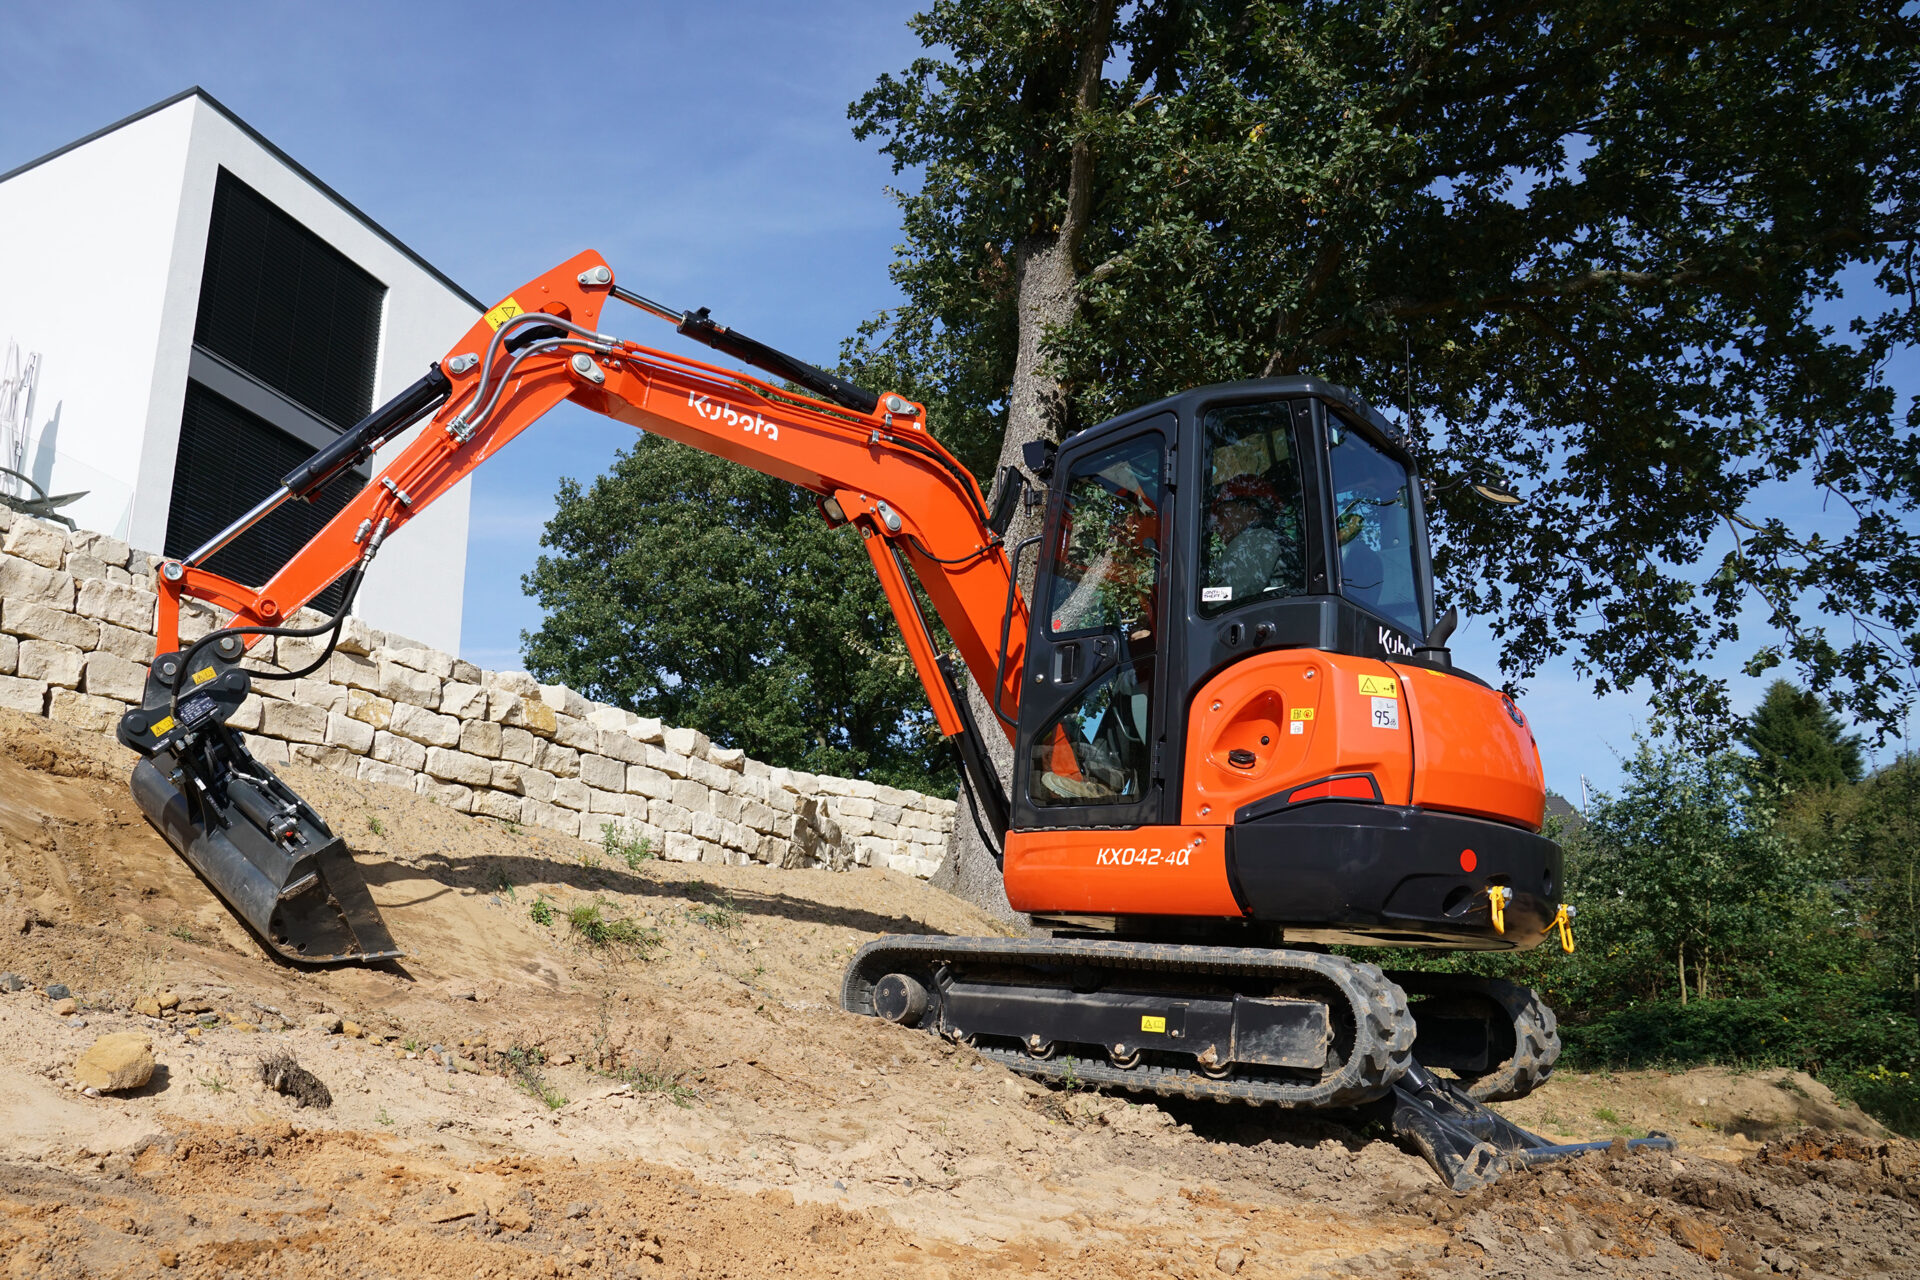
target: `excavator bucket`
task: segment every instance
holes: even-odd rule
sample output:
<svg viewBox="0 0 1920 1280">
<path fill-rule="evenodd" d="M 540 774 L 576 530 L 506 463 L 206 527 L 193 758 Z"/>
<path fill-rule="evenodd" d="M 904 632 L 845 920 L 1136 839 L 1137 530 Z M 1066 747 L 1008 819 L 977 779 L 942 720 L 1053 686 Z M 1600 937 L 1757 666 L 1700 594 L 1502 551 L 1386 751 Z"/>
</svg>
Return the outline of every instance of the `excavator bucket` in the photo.
<svg viewBox="0 0 1920 1280">
<path fill-rule="evenodd" d="M 227 801 L 194 787 L 195 800 L 171 784 L 148 759 L 136 764 L 131 780 L 133 796 L 150 823 L 266 945 L 289 962 L 306 965 L 376 961 L 400 956 L 344 840 L 327 830 L 294 796 L 300 852 L 292 854 L 230 799 L 241 788 L 265 792 L 258 779 L 236 776 L 227 781 Z"/>
<path fill-rule="evenodd" d="M 119 741 L 143 755 L 130 778 L 133 796 L 150 823 L 270 949 L 292 964 L 374 963 L 400 956 L 346 843 L 291 788 L 251 754 L 225 721 L 250 692 L 250 676 L 236 665 L 243 650 L 237 640 L 222 640 L 201 656 L 183 685 L 192 691 L 176 698 L 171 685 L 183 655 L 160 655 L 153 664 L 143 705 L 121 718 Z"/>
</svg>

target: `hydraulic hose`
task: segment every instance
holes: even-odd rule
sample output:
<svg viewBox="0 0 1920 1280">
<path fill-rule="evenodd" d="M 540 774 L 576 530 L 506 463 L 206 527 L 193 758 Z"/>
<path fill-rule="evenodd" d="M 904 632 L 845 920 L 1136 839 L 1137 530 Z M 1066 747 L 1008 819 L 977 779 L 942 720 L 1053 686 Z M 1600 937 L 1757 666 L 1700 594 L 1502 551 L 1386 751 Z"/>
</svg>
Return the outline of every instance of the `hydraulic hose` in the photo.
<svg viewBox="0 0 1920 1280">
<path fill-rule="evenodd" d="M 182 657 L 170 685 L 169 714 L 176 714 L 181 685 L 193 661 L 204 648 L 226 637 L 246 635 L 293 638 L 306 638 L 329 633 L 328 643 L 319 657 L 300 670 L 286 672 L 254 671 L 249 673 L 254 679 L 283 680 L 305 677 L 326 663 L 333 653 L 366 571 L 370 555 L 362 558 L 349 572 L 339 609 L 333 617 L 314 626 L 304 628 L 252 626 L 222 628 L 211 632 L 192 644 Z"/>
<path fill-rule="evenodd" d="M 997 866 L 1004 866 L 1004 852 L 1002 846 L 990 836 L 980 816 L 980 808 L 969 772 L 965 755 L 956 742 L 953 747 L 960 783 L 965 794 L 966 806 L 977 834 L 984 848 L 993 858 Z"/>
<path fill-rule="evenodd" d="M 494 362 L 501 345 L 515 330 L 534 324 L 562 329 L 577 335 L 582 343 L 609 352 L 619 349 L 626 340 L 589 329 L 557 316 L 544 313 L 523 313 L 502 324 L 489 341 L 470 407 L 455 417 L 454 423 L 474 430 L 491 412 L 513 370 L 525 355 L 563 339 L 543 339 L 519 350 L 496 381 L 494 377 Z"/>
</svg>

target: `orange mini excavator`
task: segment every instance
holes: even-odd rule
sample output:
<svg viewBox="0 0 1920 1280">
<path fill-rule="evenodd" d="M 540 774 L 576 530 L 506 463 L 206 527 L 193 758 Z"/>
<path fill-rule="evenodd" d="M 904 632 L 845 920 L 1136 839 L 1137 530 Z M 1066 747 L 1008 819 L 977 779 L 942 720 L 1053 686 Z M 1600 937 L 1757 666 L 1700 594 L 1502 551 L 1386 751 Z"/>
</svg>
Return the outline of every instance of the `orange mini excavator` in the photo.
<svg viewBox="0 0 1920 1280">
<path fill-rule="evenodd" d="M 1035 938 L 882 937 L 855 955 L 843 980 L 843 1007 L 960 1042 L 1026 1076 L 1301 1109 L 1373 1106 L 1456 1187 L 1478 1185 L 1508 1165 L 1566 1154 L 1480 1105 L 1524 1095 L 1546 1078 L 1560 1049 L 1552 1012 L 1529 991 L 1494 979 L 1388 972 L 1328 947 L 1528 948 L 1557 931 L 1570 948 L 1560 849 L 1542 835 L 1542 770 L 1526 719 L 1510 698 L 1450 664 L 1451 616 L 1435 619 L 1421 483 L 1397 431 L 1348 390 L 1305 378 L 1205 386 L 1134 410 L 1008 467 L 994 508 L 906 397 L 869 392 L 692 313 L 673 310 L 620 287 L 600 256 L 587 252 L 524 285 L 483 316 L 422 379 L 291 473 L 253 511 L 160 574 L 159 639 L 143 706 L 125 715 L 118 736 L 141 755 L 131 785 L 148 818 L 267 945 L 295 964 L 383 960 L 397 954 L 344 842 L 225 725 L 257 680 L 290 675 L 244 667 L 246 648 L 264 636 L 337 636 L 362 574 L 387 538 L 563 399 L 809 490 L 828 524 L 858 527 L 942 729 L 957 744 L 972 802 L 1013 906 L 1033 918 Z M 204 562 L 281 503 L 309 495 L 421 419 L 427 426 L 270 581 L 256 589 L 209 573 Z M 665 353 L 604 332 L 606 303 L 619 299 L 787 385 Z M 1014 747 L 1010 785 L 993 768 L 965 692 L 970 678 Z M 180 648 L 180 600 L 190 596 L 231 611 L 227 625 Z M 1045 506 L 1043 533 L 1009 549 L 1002 540 L 1024 492 Z M 328 624 L 293 629 L 286 620 L 338 580 L 344 602 Z M 941 654 L 911 585 L 916 579 L 958 652 Z M 1031 551 L 1032 595 L 1019 587 Z"/>
</svg>

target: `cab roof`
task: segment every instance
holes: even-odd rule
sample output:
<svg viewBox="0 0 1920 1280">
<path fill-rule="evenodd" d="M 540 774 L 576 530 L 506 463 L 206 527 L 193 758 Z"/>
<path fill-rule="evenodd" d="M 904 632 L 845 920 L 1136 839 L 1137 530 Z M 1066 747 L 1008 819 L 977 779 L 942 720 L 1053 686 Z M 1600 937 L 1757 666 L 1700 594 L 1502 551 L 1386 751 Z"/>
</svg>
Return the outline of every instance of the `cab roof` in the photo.
<svg viewBox="0 0 1920 1280">
<path fill-rule="evenodd" d="M 1374 409 L 1366 399 L 1353 389 L 1312 377 L 1275 377 L 1226 382 L 1200 386 L 1145 404 L 1069 436 L 1062 444 L 1083 442 L 1125 428 L 1149 418 L 1170 412 L 1177 414 L 1183 422 L 1192 420 L 1202 404 L 1222 400 L 1286 399 L 1304 397 L 1316 398 L 1335 406 L 1368 426 L 1398 453 L 1408 454 L 1407 442 L 1401 429 Z"/>
</svg>

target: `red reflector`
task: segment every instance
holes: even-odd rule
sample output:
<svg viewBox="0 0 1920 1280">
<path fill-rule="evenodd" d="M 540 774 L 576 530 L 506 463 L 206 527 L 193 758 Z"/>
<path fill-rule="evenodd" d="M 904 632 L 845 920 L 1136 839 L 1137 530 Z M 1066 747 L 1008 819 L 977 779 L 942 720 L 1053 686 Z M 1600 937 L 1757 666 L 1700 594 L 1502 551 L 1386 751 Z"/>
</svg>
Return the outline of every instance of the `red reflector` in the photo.
<svg viewBox="0 0 1920 1280">
<path fill-rule="evenodd" d="M 1308 785 L 1292 792 L 1290 802 L 1294 803 L 1323 798 L 1351 798 L 1371 801 L 1375 799 L 1374 786 L 1369 778 L 1362 776 L 1355 776 L 1331 779 Z"/>
<path fill-rule="evenodd" d="M 1473 872 L 1477 866 L 1477 857 L 1474 851 L 1470 849 L 1464 849 L 1459 856 L 1459 863 L 1462 870 L 1469 873 Z"/>
</svg>

